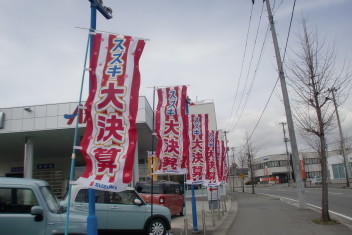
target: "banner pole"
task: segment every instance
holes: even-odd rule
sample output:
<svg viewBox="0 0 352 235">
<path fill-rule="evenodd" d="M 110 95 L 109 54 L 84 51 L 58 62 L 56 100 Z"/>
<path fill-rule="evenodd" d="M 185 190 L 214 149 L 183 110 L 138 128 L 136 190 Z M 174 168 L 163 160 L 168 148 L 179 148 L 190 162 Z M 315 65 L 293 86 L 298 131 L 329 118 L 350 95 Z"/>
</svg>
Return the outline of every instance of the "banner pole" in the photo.
<svg viewBox="0 0 352 235">
<path fill-rule="evenodd" d="M 197 214 L 196 203 L 195 193 L 194 188 L 194 184 L 191 184 L 192 196 L 192 210 L 193 226 L 193 232 L 198 232 Z"/>
<path fill-rule="evenodd" d="M 155 127 L 155 87 L 153 87 L 153 109 L 152 132 L 152 156 L 151 179 L 151 216 L 153 216 L 153 190 L 154 172 L 154 145 Z"/>
<path fill-rule="evenodd" d="M 75 147 L 77 142 L 78 128 L 80 112 L 80 108 L 79 107 L 81 104 L 83 89 L 85 75 L 85 71 L 87 59 L 89 42 L 90 38 L 90 34 L 88 37 L 87 43 L 85 56 L 83 73 L 82 75 L 80 93 L 79 98 L 77 111 L 74 138 L 73 145 L 73 149 L 71 159 L 70 179 L 69 180 L 68 199 L 67 211 L 66 218 L 65 231 L 65 235 L 69 234 L 68 233 L 69 218 L 70 214 L 71 200 L 71 193 L 72 187 L 71 182 L 73 181 L 73 177 L 75 164 L 76 149 Z"/>
<path fill-rule="evenodd" d="M 87 217 L 87 235 L 97 235 L 97 218 L 95 214 L 95 190 L 90 188 L 88 190 L 89 211 L 89 213 Z M 90 32 L 94 32 L 96 28 L 96 14 L 97 8 L 96 10 L 96 5 L 92 3 L 91 6 L 91 28 Z M 93 45 L 94 36 L 92 33 L 90 36 L 90 60 L 92 55 Z M 89 89 L 91 84 L 89 82 Z"/>
<path fill-rule="evenodd" d="M 186 200 L 186 196 L 188 188 L 186 182 L 186 174 L 184 174 L 184 203 L 185 201 L 184 210 L 184 227 L 185 235 L 189 234 L 188 233 L 188 227 L 187 212 Z"/>
</svg>

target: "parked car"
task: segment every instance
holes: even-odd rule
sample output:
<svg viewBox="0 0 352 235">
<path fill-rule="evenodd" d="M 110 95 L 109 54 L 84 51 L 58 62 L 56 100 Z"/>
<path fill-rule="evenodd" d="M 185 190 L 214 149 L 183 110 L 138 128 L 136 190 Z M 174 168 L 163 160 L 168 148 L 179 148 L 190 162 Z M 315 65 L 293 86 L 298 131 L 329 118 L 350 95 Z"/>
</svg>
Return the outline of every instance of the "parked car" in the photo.
<svg viewBox="0 0 352 235">
<path fill-rule="evenodd" d="M 183 190 L 180 184 L 176 182 L 166 181 L 153 181 L 153 204 L 158 204 L 166 207 L 170 209 L 172 215 L 179 215 L 184 216 L 184 204 L 185 206 Z M 137 191 L 146 202 L 150 203 L 152 202 L 151 191 L 151 181 L 141 181 L 137 182 L 135 188 Z"/>
<path fill-rule="evenodd" d="M 318 184 L 322 184 L 322 177 L 320 176 L 315 176 L 311 181 L 311 182 L 313 185 Z"/>
<path fill-rule="evenodd" d="M 29 179 L 0 177 L 0 224 L 1 234 L 12 235 L 34 234 L 39 235 L 64 234 L 66 223 L 66 215 L 65 210 L 59 203 L 47 182 L 41 180 Z M 79 212 L 72 212 L 70 215 L 70 221 L 68 229 L 69 234 L 86 234 L 87 227 L 86 223 L 87 219 L 85 215 Z"/>
<path fill-rule="evenodd" d="M 95 209 L 98 225 L 98 232 L 113 232 L 121 230 L 126 230 L 145 231 L 146 234 L 165 235 L 171 228 L 171 215 L 169 209 L 161 206 L 153 206 L 153 214 L 151 214 L 151 206 L 147 204 L 133 188 L 128 187 L 126 191 L 120 192 L 114 192 L 95 190 Z M 71 208 L 84 212 L 88 215 L 89 205 L 88 200 L 88 189 L 82 186 L 76 185 L 72 185 L 71 194 Z M 68 201 L 67 194 L 60 204 L 67 207 Z"/>
</svg>

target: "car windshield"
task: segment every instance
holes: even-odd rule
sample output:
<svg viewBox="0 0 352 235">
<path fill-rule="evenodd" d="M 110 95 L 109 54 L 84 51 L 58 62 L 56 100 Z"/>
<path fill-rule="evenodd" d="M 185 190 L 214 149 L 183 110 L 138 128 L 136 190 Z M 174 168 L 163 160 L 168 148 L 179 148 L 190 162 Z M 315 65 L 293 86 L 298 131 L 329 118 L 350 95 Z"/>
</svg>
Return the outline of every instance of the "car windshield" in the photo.
<svg viewBox="0 0 352 235">
<path fill-rule="evenodd" d="M 57 213 L 57 214 L 65 212 L 64 208 L 61 206 L 60 205 L 55 195 L 52 191 L 50 187 L 48 186 L 43 186 L 45 187 L 41 187 L 40 189 L 44 197 L 45 201 L 49 208 L 49 210 L 53 213 Z"/>
<path fill-rule="evenodd" d="M 140 183 L 136 185 L 136 189 L 138 193 L 151 193 L 151 184 L 145 183 Z M 162 184 L 153 184 L 153 194 L 163 194 L 164 192 L 164 188 Z"/>
</svg>

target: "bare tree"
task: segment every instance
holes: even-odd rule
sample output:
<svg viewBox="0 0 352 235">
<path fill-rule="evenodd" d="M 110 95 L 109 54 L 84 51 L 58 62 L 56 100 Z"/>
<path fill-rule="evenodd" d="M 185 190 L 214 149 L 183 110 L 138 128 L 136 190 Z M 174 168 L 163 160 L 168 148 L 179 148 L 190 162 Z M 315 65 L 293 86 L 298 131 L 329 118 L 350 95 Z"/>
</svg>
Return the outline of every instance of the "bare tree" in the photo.
<svg viewBox="0 0 352 235">
<path fill-rule="evenodd" d="M 256 164 L 255 165 L 254 154 L 254 150 L 251 144 L 249 137 L 247 135 L 246 142 L 246 143 L 244 147 L 244 155 L 247 162 L 249 173 L 250 171 L 250 178 L 252 189 L 252 194 L 256 193 L 255 192 L 254 183 L 255 185 L 255 178 L 254 180 L 255 174 L 255 170 L 254 168 Z"/>
<path fill-rule="evenodd" d="M 327 169 L 326 134 L 331 130 L 337 126 L 333 124 L 334 113 L 334 109 L 328 98 L 328 89 L 332 87 L 339 87 L 343 89 L 349 81 L 350 77 L 349 69 L 346 69 L 344 64 L 341 68 L 337 68 L 334 48 L 325 50 L 325 45 L 324 40 L 321 41 L 317 31 L 310 31 L 307 26 L 307 22 L 304 18 L 302 21 L 302 31 L 298 33 L 299 43 L 299 47 L 295 49 L 288 65 L 288 74 L 289 84 L 296 95 L 294 98 L 294 104 L 295 116 L 301 135 L 307 142 L 312 147 L 317 151 L 321 159 L 322 179 L 322 212 L 321 219 L 325 222 L 330 221 L 328 201 Z"/>
<path fill-rule="evenodd" d="M 244 171 L 242 170 L 248 166 L 248 163 L 246 155 L 242 152 L 238 155 L 237 159 L 237 163 L 241 168 L 243 174 Z M 244 177 L 240 177 L 242 178 L 242 192 L 244 192 Z"/>
</svg>

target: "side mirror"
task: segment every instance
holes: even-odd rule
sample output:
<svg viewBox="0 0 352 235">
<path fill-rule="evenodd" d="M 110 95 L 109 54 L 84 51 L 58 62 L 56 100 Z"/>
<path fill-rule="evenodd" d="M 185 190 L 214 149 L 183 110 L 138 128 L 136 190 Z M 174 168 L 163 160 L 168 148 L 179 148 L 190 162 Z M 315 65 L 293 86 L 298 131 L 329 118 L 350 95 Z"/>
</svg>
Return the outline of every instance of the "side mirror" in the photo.
<svg viewBox="0 0 352 235">
<path fill-rule="evenodd" d="M 33 206 L 31 209 L 31 214 L 34 215 L 42 215 L 43 213 L 43 208 L 39 206 Z"/>
<path fill-rule="evenodd" d="M 33 206 L 31 209 L 31 215 L 34 215 L 35 217 L 35 221 L 38 222 L 42 221 L 43 219 L 43 208 L 39 206 Z"/>
<path fill-rule="evenodd" d="M 142 205 L 142 201 L 139 199 L 137 198 L 133 200 L 133 203 L 136 205 Z"/>
</svg>

